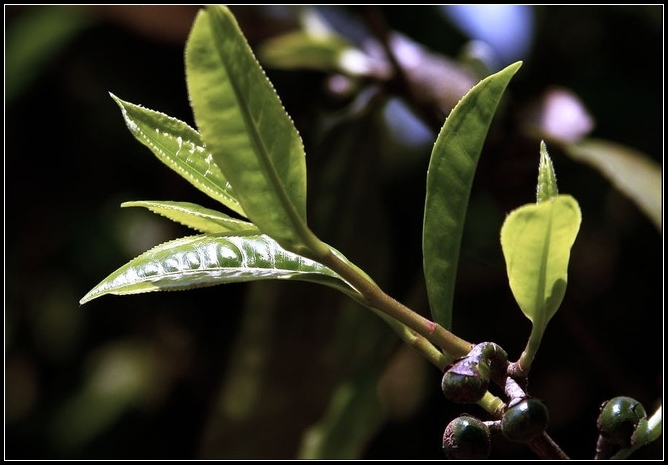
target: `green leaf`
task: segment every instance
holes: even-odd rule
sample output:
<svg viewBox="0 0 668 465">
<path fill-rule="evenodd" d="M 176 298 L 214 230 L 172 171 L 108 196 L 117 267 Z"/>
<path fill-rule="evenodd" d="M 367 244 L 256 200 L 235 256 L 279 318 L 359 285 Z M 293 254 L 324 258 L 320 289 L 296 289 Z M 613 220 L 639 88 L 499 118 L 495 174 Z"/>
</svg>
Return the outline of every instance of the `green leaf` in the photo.
<svg viewBox="0 0 668 465">
<path fill-rule="evenodd" d="M 86 369 L 82 385 L 68 398 L 63 399 L 54 411 L 49 422 L 45 424 L 50 439 L 61 455 L 74 456 L 80 454 L 85 447 L 101 437 L 128 411 L 139 405 L 149 402 L 164 390 L 164 386 L 170 382 L 170 370 L 160 363 L 152 343 L 147 340 L 139 341 L 129 340 L 116 340 L 102 345 L 89 354 L 90 359 Z M 119 367 L 122 367 L 123 376 L 119 376 Z"/>
<path fill-rule="evenodd" d="M 441 130 L 433 149 L 428 170 L 423 230 L 423 264 L 430 306 L 434 321 L 447 329 L 451 329 L 453 296 L 462 236 L 472 183 L 480 154 L 495 111 L 510 80 L 522 63 L 518 62 L 480 82 L 467 93 L 451 112 Z"/>
<path fill-rule="evenodd" d="M 358 300 L 358 293 L 334 272 L 321 264 L 284 250 L 270 237 L 258 234 L 240 235 L 214 235 L 206 234 L 178 239 L 157 246 L 135 258 L 104 279 L 81 299 L 80 305 L 106 294 L 126 295 L 155 291 L 182 290 L 228 283 L 270 279 L 280 279 L 309 281 L 329 286 L 339 290 Z"/>
<path fill-rule="evenodd" d="M 590 165 L 603 174 L 620 192 L 629 197 L 654 224 L 660 232 L 662 228 L 662 166 L 644 154 L 628 147 L 609 141 L 594 139 L 585 139 L 576 143 L 563 145 L 566 153 L 573 158 Z"/>
<path fill-rule="evenodd" d="M 258 57 L 265 66 L 284 69 L 312 69 L 327 72 L 341 72 L 353 76 L 362 76 L 370 74 L 372 67 L 370 60 L 362 51 L 352 46 L 346 39 L 336 35 L 328 35 L 322 36 L 299 30 L 273 37 L 263 42 L 257 51 Z"/>
<path fill-rule="evenodd" d="M 87 15 L 85 9 L 78 5 L 29 5 L 28 9 L 24 8 L 20 15 L 5 31 L 5 107 L 14 102 L 39 76 L 82 31 L 95 23 L 92 15 Z"/>
<path fill-rule="evenodd" d="M 356 459 L 360 457 L 364 447 L 381 426 L 384 419 L 383 411 L 378 396 L 378 370 L 371 369 L 344 382 L 336 388 L 323 418 L 316 424 L 306 430 L 299 455 L 300 459 Z"/>
<path fill-rule="evenodd" d="M 131 132 L 139 141 L 150 149 L 160 160 L 187 180 L 198 189 L 237 213 L 245 217 L 245 212 L 235 197 L 233 190 L 214 161 L 209 150 L 205 148 L 199 133 L 183 122 L 159 112 L 147 109 L 137 105 L 123 101 L 114 95 L 110 94 L 120 107 L 127 126 Z"/>
<path fill-rule="evenodd" d="M 299 6 L 296 8 L 301 29 L 295 30 L 268 38 L 259 45 L 257 49 L 258 58 L 266 66 L 284 69 L 313 69 L 328 72 L 336 72 L 354 76 L 367 76 L 379 71 L 379 64 L 361 50 L 353 45 L 348 38 L 338 33 L 314 6 Z"/>
<path fill-rule="evenodd" d="M 544 141 L 541 141 L 540 148 L 540 155 L 539 170 L 537 188 L 537 202 L 540 202 L 548 200 L 558 195 L 558 188 L 556 179 L 556 175 L 553 164 L 549 155 Z"/>
<path fill-rule="evenodd" d="M 258 233 L 258 229 L 255 225 L 249 222 L 233 218 L 223 213 L 200 206 L 196 204 L 187 202 L 165 201 L 133 201 L 121 203 L 121 207 L 144 207 L 155 213 L 159 214 L 179 223 L 203 233 L 217 234 L 233 232 L 248 231 Z"/>
<path fill-rule="evenodd" d="M 207 147 L 213 153 L 213 158 L 233 187 L 238 200 L 250 218 L 262 231 L 276 240 L 286 249 L 300 254 L 321 257 L 328 253 L 329 248 L 320 242 L 306 226 L 306 171 L 304 150 L 300 136 L 245 39 L 231 12 L 225 7 L 211 6 L 198 13 L 186 45 L 186 74 L 189 94 L 196 122 Z"/>
<path fill-rule="evenodd" d="M 522 311 L 535 326 L 543 329 L 561 304 L 567 286 L 567 272 L 571 248 L 578 233 L 581 222 L 581 212 L 577 202 L 572 196 L 563 194 L 539 203 L 524 205 L 512 211 L 507 217 L 501 229 L 501 243 L 511 290 Z"/>
</svg>

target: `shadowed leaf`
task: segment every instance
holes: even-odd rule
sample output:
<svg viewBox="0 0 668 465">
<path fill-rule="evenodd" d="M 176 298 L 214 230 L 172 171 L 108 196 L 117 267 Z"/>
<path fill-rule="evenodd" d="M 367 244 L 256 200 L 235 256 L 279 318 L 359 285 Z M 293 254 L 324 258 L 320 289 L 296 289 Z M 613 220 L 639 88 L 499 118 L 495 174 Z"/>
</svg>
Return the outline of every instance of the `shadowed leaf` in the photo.
<svg viewBox="0 0 668 465">
<path fill-rule="evenodd" d="M 584 139 L 576 143 L 564 144 L 564 148 L 569 156 L 592 166 L 602 173 L 613 185 L 632 200 L 654 224 L 660 232 L 662 227 L 662 170 L 659 164 L 642 153 L 623 145 L 608 141 L 593 139 Z"/>
<path fill-rule="evenodd" d="M 452 305 L 461 241 L 471 188 L 480 154 L 490 125 L 498 104 L 510 80 L 520 66 L 518 62 L 483 80 L 468 92 L 451 112 L 441 130 L 433 149 L 428 171 L 423 230 L 423 264 L 430 306 L 434 321 L 447 329 L 452 327 Z"/>
</svg>

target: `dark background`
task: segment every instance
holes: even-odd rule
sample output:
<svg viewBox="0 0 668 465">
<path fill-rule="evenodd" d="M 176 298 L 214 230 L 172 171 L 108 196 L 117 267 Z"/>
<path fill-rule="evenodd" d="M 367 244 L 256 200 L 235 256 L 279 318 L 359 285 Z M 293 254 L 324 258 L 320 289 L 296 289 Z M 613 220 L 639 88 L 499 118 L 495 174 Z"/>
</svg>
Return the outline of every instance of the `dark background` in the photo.
<svg viewBox="0 0 668 465">
<path fill-rule="evenodd" d="M 183 47 L 197 7 L 63 7 L 50 15 L 84 15 L 70 36 L 19 74 L 6 62 L 5 127 L 5 458 L 10 459 L 84 459 L 294 458 L 303 430 L 322 416 L 334 386 L 349 373 L 346 357 L 376 359 L 376 367 L 408 357 L 416 365 L 401 372 L 409 390 L 396 389 L 400 398 L 380 425 L 369 425 L 370 438 L 358 456 L 370 459 L 439 459 L 441 430 L 462 408 L 447 404 L 439 390 L 440 373 L 405 354 L 374 316 L 355 316 L 351 327 L 340 322 L 352 312 L 334 291 L 300 283 L 237 284 L 182 292 L 101 298 L 79 307 L 78 300 L 110 272 L 153 245 L 188 234 L 186 229 L 141 209 L 120 209 L 120 202 L 131 200 L 184 200 L 216 208 L 214 203 L 158 161 L 130 135 L 109 93 L 192 124 L 183 70 Z M 454 332 L 471 341 L 495 340 L 515 359 L 526 344 L 531 325 L 518 310 L 507 285 L 497 234 L 505 213 L 534 199 L 538 143 L 517 131 L 515 111 L 553 85 L 572 90 L 585 104 L 596 123 L 591 135 L 638 149 L 662 165 L 663 141 L 663 6 L 659 6 L 535 7 L 535 33 L 530 51 L 508 90 L 509 104 L 495 122 L 476 176 L 455 297 Z M 568 290 L 562 307 L 549 325 L 530 376 L 530 392 L 544 400 L 551 412 L 550 434 L 572 458 L 593 458 L 597 434 L 595 421 L 601 401 L 617 395 L 634 396 L 652 413 L 663 392 L 663 234 L 625 197 L 596 171 L 571 159 L 557 148 L 551 151 L 561 191 L 577 197 L 583 212 L 583 224 L 572 253 Z M 266 70 L 305 141 L 309 171 L 309 205 L 316 232 L 379 280 L 388 293 L 424 312 L 420 244 L 425 173 L 431 146 L 388 141 L 387 128 L 374 109 L 327 134 L 320 122 L 346 105 L 325 91 L 325 72 Z M 260 392 L 262 413 L 239 425 L 219 414 L 222 393 L 232 391 L 239 344 L 247 334 L 262 335 L 257 347 L 267 363 Z M 455 56 L 468 39 L 431 7 L 380 7 L 387 24 L 445 56 Z M 252 46 L 286 26 L 266 7 L 236 7 L 241 27 Z M 498 440 L 491 458 L 533 458 L 530 450 Z M 6 33 L 32 13 L 47 7 L 5 7 Z M 660 458 L 663 439 L 633 454 L 638 458 Z M 30 44 L 30 38 L 7 34 L 7 43 Z M 344 166 L 341 176 L 328 177 L 332 166 Z M 252 318 L 269 323 L 260 331 Z M 337 339 L 342 327 L 349 339 Z"/>
</svg>

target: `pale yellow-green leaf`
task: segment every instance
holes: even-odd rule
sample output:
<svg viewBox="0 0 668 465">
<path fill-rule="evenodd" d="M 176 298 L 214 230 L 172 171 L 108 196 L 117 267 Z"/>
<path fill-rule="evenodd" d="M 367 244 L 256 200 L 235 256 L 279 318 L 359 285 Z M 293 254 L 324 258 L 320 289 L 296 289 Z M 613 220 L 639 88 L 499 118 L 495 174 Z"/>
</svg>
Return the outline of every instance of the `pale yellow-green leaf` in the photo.
<svg viewBox="0 0 668 465">
<path fill-rule="evenodd" d="M 520 308 L 533 324 L 544 327 L 560 306 L 566 290 L 570 253 L 581 224 L 581 213 L 578 203 L 572 196 L 562 194 L 542 202 L 521 206 L 508 215 L 501 229 L 501 243 L 511 290 Z"/>
</svg>

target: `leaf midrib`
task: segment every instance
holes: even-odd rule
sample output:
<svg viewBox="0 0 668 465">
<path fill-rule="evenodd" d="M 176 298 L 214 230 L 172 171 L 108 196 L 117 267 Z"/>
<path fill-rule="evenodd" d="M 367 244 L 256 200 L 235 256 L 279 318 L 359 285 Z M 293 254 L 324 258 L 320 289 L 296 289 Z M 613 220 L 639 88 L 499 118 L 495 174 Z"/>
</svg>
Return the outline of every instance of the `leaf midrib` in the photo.
<svg viewBox="0 0 668 465">
<path fill-rule="evenodd" d="M 303 222 L 301 217 L 295 209 L 293 204 L 271 160 L 268 149 L 267 149 L 261 136 L 261 131 L 252 116 L 251 111 L 242 91 L 233 77 L 234 76 L 222 54 L 222 47 L 215 47 L 216 53 L 226 73 L 244 119 L 246 128 L 250 128 L 249 134 L 251 142 L 256 149 L 255 152 L 264 168 L 263 173 L 267 173 L 271 184 L 277 192 L 282 206 L 296 230 L 301 232 L 303 229 Z M 210 19 L 210 24 L 216 33 L 221 32 L 216 29 L 214 21 Z M 234 41 L 228 42 L 233 45 Z M 242 42 L 241 47 L 245 46 Z"/>
</svg>

